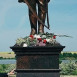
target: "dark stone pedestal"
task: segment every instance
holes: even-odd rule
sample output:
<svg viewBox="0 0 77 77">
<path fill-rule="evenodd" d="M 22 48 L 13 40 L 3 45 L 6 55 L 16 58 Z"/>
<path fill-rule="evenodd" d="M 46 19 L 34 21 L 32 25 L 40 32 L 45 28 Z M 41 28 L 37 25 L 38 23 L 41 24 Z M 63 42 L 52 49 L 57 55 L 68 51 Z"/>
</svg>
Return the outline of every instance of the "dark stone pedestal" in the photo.
<svg viewBox="0 0 77 77">
<path fill-rule="evenodd" d="M 60 73 L 59 66 L 59 55 L 61 51 L 62 51 L 65 46 L 55 46 L 53 47 L 11 47 L 11 49 L 15 52 L 16 56 L 16 69 L 17 75 L 15 76 L 20 77 L 60 77 L 59 71 Z"/>
<path fill-rule="evenodd" d="M 8 77 L 7 73 L 0 73 L 0 77 Z"/>
</svg>

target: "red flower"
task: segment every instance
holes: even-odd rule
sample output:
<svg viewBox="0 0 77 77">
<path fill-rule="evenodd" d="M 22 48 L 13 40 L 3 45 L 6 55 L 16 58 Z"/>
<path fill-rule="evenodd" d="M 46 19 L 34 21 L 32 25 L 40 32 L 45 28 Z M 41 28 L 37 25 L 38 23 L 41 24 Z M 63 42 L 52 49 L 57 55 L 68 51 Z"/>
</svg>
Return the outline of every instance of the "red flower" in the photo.
<svg viewBox="0 0 77 77">
<path fill-rule="evenodd" d="M 53 39 L 56 39 L 56 36 L 54 34 Z"/>
<path fill-rule="evenodd" d="M 31 37 L 33 40 L 34 36 L 32 35 L 28 36 Z"/>
<path fill-rule="evenodd" d="M 37 39 L 40 41 L 42 41 L 42 39 L 40 38 Z"/>
<path fill-rule="evenodd" d="M 47 42 L 45 38 L 43 41 L 43 43 L 46 43 Z"/>
</svg>

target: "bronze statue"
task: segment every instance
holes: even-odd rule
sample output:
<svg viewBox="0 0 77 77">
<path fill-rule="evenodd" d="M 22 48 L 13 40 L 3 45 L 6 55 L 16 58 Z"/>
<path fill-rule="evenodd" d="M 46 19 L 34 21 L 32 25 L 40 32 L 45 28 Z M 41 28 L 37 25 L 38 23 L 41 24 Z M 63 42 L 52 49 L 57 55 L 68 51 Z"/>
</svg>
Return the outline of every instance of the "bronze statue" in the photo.
<svg viewBox="0 0 77 77">
<path fill-rule="evenodd" d="M 31 27 L 31 33 L 29 34 L 33 35 L 39 33 L 44 33 L 44 28 L 45 20 L 47 11 L 46 7 L 47 9 L 47 3 L 51 0 L 20 0 L 17 2 L 24 2 L 29 5 L 27 6 L 30 6 L 29 9 L 29 16 Z M 36 5 L 38 5 L 38 12 L 37 14 Z M 37 30 L 37 20 L 38 22 L 38 33 Z M 34 10 L 35 13 L 33 13 Z M 35 17 L 35 15 L 36 15 L 36 16 Z M 37 18 L 37 16 L 38 16 L 38 17 Z"/>
</svg>

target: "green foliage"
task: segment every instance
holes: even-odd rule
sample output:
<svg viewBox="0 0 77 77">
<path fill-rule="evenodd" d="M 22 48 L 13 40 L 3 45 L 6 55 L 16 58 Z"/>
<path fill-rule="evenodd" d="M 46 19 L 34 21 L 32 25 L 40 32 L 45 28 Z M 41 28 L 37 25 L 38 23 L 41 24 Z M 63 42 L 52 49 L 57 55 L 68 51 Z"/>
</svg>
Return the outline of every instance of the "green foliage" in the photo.
<svg viewBox="0 0 77 77">
<path fill-rule="evenodd" d="M 3 59 L 3 57 L 0 57 L 0 59 Z"/>
<path fill-rule="evenodd" d="M 70 59 L 72 60 L 75 59 L 73 60 L 77 59 L 77 54 L 75 52 L 74 54 L 70 53 L 61 53 L 59 57 L 60 57 L 60 60 L 70 60 Z"/>
<path fill-rule="evenodd" d="M 16 41 L 16 45 L 21 46 L 22 46 L 23 43 L 25 43 L 29 46 L 33 44 L 36 44 L 36 41 L 37 43 L 36 39 L 31 40 L 29 37 L 24 37 L 26 38 L 18 38 Z"/>
<path fill-rule="evenodd" d="M 3 68 L 1 64 L 0 66 L 0 73 L 4 72 L 3 71 Z"/>
<path fill-rule="evenodd" d="M 8 54 L 11 54 L 11 52 L 8 52 Z"/>
<path fill-rule="evenodd" d="M 11 77 L 16 77 L 16 75 L 10 75 L 12 76 L 8 76 Z"/>
<path fill-rule="evenodd" d="M 15 64 L 5 64 L 7 65 L 3 64 L 0 64 L 0 73 L 5 73 L 6 72 L 7 73 L 14 69 L 15 69 L 16 65 L 15 67 Z"/>
<path fill-rule="evenodd" d="M 23 42 L 24 42 L 26 41 L 22 38 L 18 38 L 16 41 L 16 44 L 20 46 Z"/>
<path fill-rule="evenodd" d="M 6 72 L 5 71 L 6 68 L 7 70 L 8 65 L 1 64 L 0 67 L 0 73 Z"/>
<path fill-rule="evenodd" d="M 10 71 L 16 68 L 15 64 L 9 64 L 8 69 L 7 67 L 5 71 L 7 72 L 11 72 Z"/>
<path fill-rule="evenodd" d="M 15 57 L 13 58 L 7 57 L 9 58 L 0 57 L 0 60 L 11 59 L 17 59 Z"/>
<path fill-rule="evenodd" d="M 77 75 L 77 64 L 74 64 L 76 63 L 71 61 L 68 63 L 61 63 L 60 66 L 61 72 L 59 72 L 63 75 Z"/>
<path fill-rule="evenodd" d="M 16 46 L 24 47 L 33 46 L 41 46 L 39 45 L 44 46 L 52 46 L 55 45 L 53 46 L 59 45 L 61 44 L 57 42 L 56 39 L 56 35 L 55 35 L 52 33 L 43 33 L 45 34 L 40 33 L 40 34 L 31 35 L 24 38 L 18 38 L 16 41 L 15 47 Z M 39 39 L 40 37 L 41 41 Z M 44 42 L 45 39 L 46 42 Z M 51 45 L 48 45 L 49 44 Z"/>
<path fill-rule="evenodd" d="M 61 62 L 63 61 L 59 59 L 59 64 L 63 63 Z"/>
</svg>

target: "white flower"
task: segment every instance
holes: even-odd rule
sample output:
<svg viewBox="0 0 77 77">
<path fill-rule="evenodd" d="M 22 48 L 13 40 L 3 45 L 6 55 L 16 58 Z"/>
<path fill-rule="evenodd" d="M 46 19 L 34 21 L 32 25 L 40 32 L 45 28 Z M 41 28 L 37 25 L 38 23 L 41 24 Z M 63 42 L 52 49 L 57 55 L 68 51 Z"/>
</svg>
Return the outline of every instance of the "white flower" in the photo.
<svg viewBox="0 0 77 77">
<path fill-rule="evenodd" d="M 50 41 L 53 41 L 53 38 L 51 38 Z"/>
<path fill-rule="evenodd" d="M 34 37 L 35 39 L 37 36 L 37 34 L 35 34 Z"/>
<path fill-rule="evenodd" d="M 46 35 L 42 35 L 42 38 L 46 38 Z"/>
<path fill-rule="evenodd" d="M 40 35 L 36 35 L 35 33 L 34 38 L 38 39 L 36 38 L 41 38 Z"/>
<path fill-rule="evenodd" d="M 52 40 L 50 39 L 46 39 L 47 42 L 50 42 Z"/>
<path fill-rule="evenodd" d="M 28 46 L 25 42 L 23 45 L 23 47 L 27 47 Z"/>
</svg>

